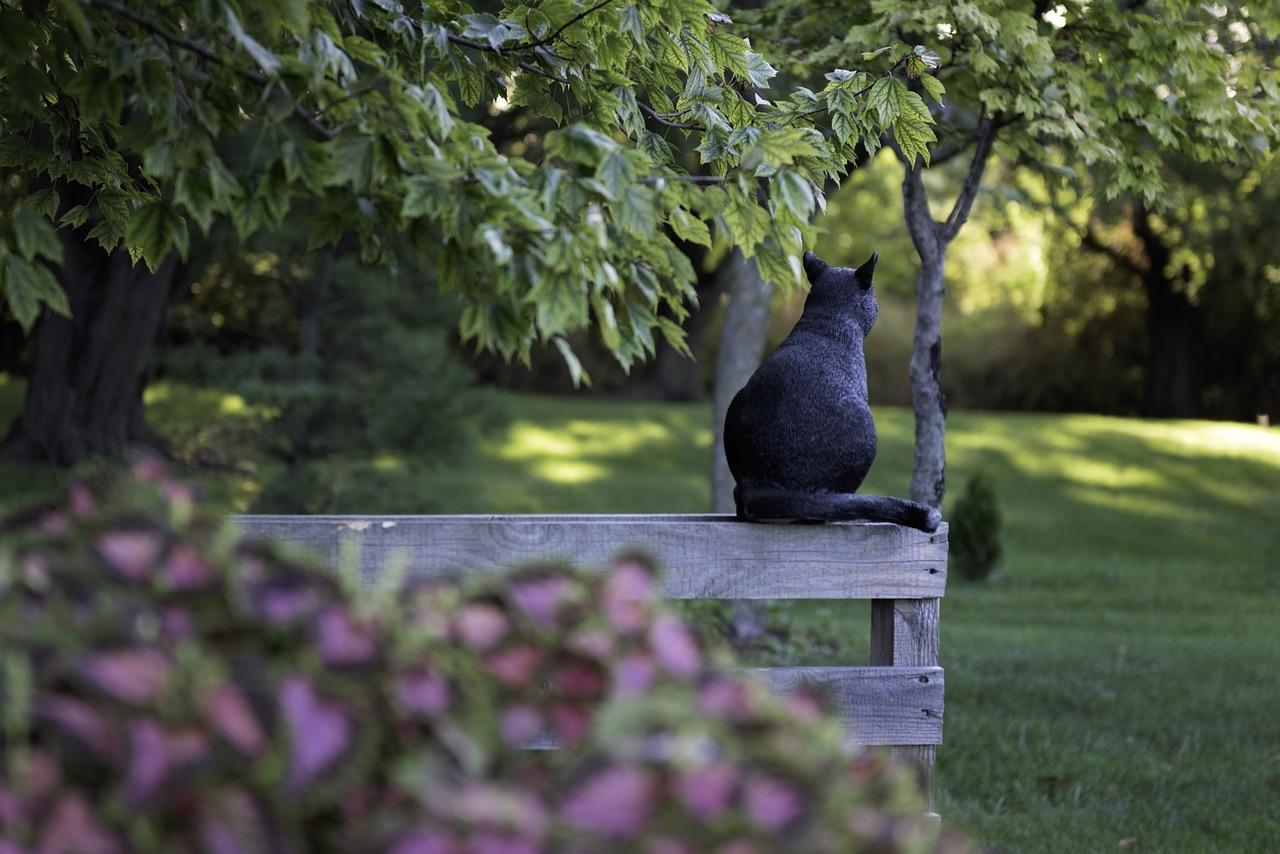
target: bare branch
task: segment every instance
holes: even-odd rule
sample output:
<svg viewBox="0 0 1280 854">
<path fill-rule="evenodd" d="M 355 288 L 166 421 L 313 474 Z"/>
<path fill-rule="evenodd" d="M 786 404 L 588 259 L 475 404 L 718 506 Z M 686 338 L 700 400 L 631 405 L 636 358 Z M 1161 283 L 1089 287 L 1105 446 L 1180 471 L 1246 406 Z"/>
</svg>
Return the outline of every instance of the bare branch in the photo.
<svg viewBox="0 0 1280 854">
<path fill-rule="evenodd" d="M 658 175 L 650 176 L 640 179 L 639 183 L 646 184 L 653 184 L 665 181 L 672 181 L 704 185 L 716 185 L 725 183 L 729 178 L 721 176 L 698 175 L 670 174 L 668 175 Z"/>
<path fill-rule="evenodd" d="M 656 110 L 644 103 L 638 102 L 639 108 L 647 115 L 656 121 L 665 126 L 670 128 L 688 130 L 698 130 L 702 128 L 692 124 L 673 122 L 669 120 Z"/>
<path fill-rule="evenodd" d="M 992 117 L 984 115 L 979 121 L 977 131 L 977 141 L 970 163 L 970 167 L 958 197 L 947 219 L 941 226 L 941 237 L 945 242 L 953 239 L 967 220 L 980 185 L 981 179 L 993 147 L 997 124 Z"/>
</svg>

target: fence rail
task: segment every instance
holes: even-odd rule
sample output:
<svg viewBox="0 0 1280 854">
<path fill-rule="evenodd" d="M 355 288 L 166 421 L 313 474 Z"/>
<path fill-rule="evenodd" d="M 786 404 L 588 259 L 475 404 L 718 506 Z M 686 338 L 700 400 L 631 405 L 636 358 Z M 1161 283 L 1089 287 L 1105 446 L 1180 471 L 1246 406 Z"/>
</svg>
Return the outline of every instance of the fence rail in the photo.
<svg viewBox="0 0 1280 854">
<path fill-rule="evenodd" d="M 871 599 L 870 666 L 759 668 L 751 670 L 780 692 L 805 684 L 826 689 L 855 744 L 894 746 L 895 752 L 916 764 L 931 798 L 935 748 L 942 743 L 945 672 L 938 666 L 939 600 L 945 593 L 948 530 L 945 524 L 932 534 L 884 523 L 843 523 L 819 525 L 772 525 L 745 523 L 726 515 L 499 515 L 443 516 L 241 516 L 236 521 L 247 538 L 274 540 L 307 547 L 335 566 L 344 548 L 356 555 L 363 580 L 373 582 L 392 559 L 404 562 L 407 576 L 457 578 L 534 562 L 565 561 L 586 569 L 602 569 L 621 552 L 642 551 L 663 567 L 666 596 L 678 599 Z"/>
</svg>

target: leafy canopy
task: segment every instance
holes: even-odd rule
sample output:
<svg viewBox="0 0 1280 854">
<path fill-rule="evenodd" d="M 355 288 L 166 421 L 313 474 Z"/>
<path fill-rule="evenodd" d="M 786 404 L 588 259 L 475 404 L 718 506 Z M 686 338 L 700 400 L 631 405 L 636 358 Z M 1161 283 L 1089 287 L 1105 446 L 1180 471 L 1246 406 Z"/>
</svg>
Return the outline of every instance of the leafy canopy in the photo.
<svg viewBox="0 0 1280 854">
<path fill-rule="evenodd" d="M 980 115 L 993 118 L 997 137 L 1014 158 L 1071 176 L 1082 165 L 1103 194 L 1136 196 L 1153 205 L 1177 201 L 1164 165 L 1173 156 L 1204 162 L 1253 162 L 1280 140 L 1280 78 L 1275 65 L 1280 46 L 1280 8 L 1276 4 L 1179 0 L 1107 0 L 938 2 L 934 0 L 868 0 L 839 4 L 839 15 L 854 26 L 832 28 L 834 5 L 823 0 L 776 0 L 740 17 L 748 33 L 768 33 L 785 24 L 802 60 L 791 67 L 802 78 L 815 79 L 827 67 L 863 56 L 864 46 L 892 36 L 918 43 L 902 78 L 878 80 L 870 95 L 882 121 L 891 124 L 900 142 L 918 132 L 931 140 L 934 129 L 914 129 L 923 97 L 947 103 L 938 113 L 936 158 L 940 160 L 971 145 Z M 925 60 L 942 58 L 936 72 Z"/>
<path fill-rule="evenodd" d="M 679 242 L 740 246 L 777 283 L 799 283 L 799 263 L 826 180 L 839 178 L 862 139 L 875 139 L 890 125 L 923 155 L 931 117 L 891 76 L 912 66 L 881 50 L 868 52 L 851 70 L 834 70 L 820 90 L 767 91 L 776 71 L 707 0 L 555 0 L 510 2 L 483 13 L 462 2 L 177 0 L 163 8 L 120 0 L 62 0 L 42 5 L 0 0 L 0 163 L 39 186 L 0 234 L 0 283 L 18 320 L 29 327 L 41 302 L 65 313 L 67 306 L 42 260 L 58 261 L 54 224 L 76 229 L 109 250 L 122 246 L 152 268 L 225 216 L 243 237 L 304 216 L 314 246 L 356 234 L 366 262 L 388 262 L 394 245 L 405 241 L 463 303 L 462 334 L 507 356 L 526 357 L 533 341 L 555 341 L 574 370 L 577 362 L 561 335 L 592 324 L 625 366 L 653 350 L 655 329 L 678 346 L 695 273 Z M 497 145 L 485 123 L 511 110 L 524 110 L 539 122 L 518 145 Z"/>
</svg>

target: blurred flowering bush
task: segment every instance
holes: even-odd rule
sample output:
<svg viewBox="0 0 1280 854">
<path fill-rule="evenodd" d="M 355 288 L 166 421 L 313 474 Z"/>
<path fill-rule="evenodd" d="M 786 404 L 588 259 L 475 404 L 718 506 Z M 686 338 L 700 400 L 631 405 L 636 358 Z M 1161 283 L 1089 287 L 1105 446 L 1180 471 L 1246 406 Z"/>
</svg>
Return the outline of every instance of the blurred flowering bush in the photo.
<svg viewBox="0 0 1280 854">
<path fill-rule="evenodd" d="M 908 778 L 872 755 L 844 756 L 839 728 L 810 696 L 778 701 L 725 670 L 720 656 L 658 603 L 653 571 L 641 559 L 621 560 L 604 576 L 583 577 L 560 568 L 532 569 L 486 585 L 405 585 L 367 592 L 272 546 L 244 544 L 217 519 L 202 513 L 191 490 L 144 462 L 125 483 L 102 489 L 76 486 L 64 506 L 31 510 L 0 525 L 0 697 L 3 701 L 3 764 L 0 768 L 0 853 L 133 851 L 288 852 L 330 851 L 422 854 L 613 850 L 619 852 L 922 851 L 959 844 L 937 841 Z M 518 749 L 540 740 L 560 743 L 558 752 Z"/>
</svg>

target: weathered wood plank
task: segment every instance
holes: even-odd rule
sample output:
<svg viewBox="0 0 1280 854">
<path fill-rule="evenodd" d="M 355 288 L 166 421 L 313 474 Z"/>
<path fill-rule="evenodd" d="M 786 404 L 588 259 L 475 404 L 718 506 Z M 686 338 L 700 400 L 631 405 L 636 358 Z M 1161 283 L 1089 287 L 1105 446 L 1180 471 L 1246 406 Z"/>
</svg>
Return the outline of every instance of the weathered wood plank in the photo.
<svg viewBox="0 0 1280 854">
<path fill-rule="evenodd" d="M 235 518 L 245 536 L 256 539 L 274 539 L 309 547 L 334 564 L 343 541 L 357 545 L 363 577 L 371 581 L 394 554 L 403 555 L 412 576 L 459 577 L 536 561 L 565 560 L 590 569 L 601 569 L 620 552 L 636 549 L 652 556 L 663 567 L 667 596 L 683 599 L 821 599 L 870 598 L 917 599 L 943 596 L 946 580 L 947 526 L 932 534 L 883 523 L 843 523 L 820 525 L 772 525 L 741 522 L 730 516 L 675 515 L 645 516 L 574 515 L 570 516 L 244 516 Z"/>
<path fill-rule="evenodd" d="M 937 664 L 939 643 L 940 603 L 937 598 L 872 602 L 872 665 L 910 667 L 933 666 Z M 941 743 L 940 732 L 938 741 L 932 744 L 895 747 L 894 755 L 915 765 L 919 771 L 921 783 L 931 810 L 933 806 L 934 772 L 936 757 L 936 745 Z M 939 705 L 941 710 L 943 700 L 940 696 Z M 941 729 L 941 714 L 938 723 Z"/>
<path fill-rule="evenodd" d="M 834 712 L 849 729 L 848 746 L 935 745 L 941 743 L 944 671 L 937 667 L 903 668 L 877 667 L 786 667 L 743 669 L 741 673 L 763 680 L 775 693 L 784 694 L 803 685 L 829 697 Z M 557 746 L 553 736 L 544 733 L 528 745 L 528 749 L 553 749 Z"/>
<path fill-rule="evenodd" d="M 936 745 L 942 742 L 944 671 L 938 667 L 802 667 L 746 669 L 742 672 L 764 678 L 773 691 L 784 694 L 799 687 L 807 687 L 825 694 L 833 705 L 833 710 L 850 729 L 851 743 L 862 745 Z"/>
</svg>

